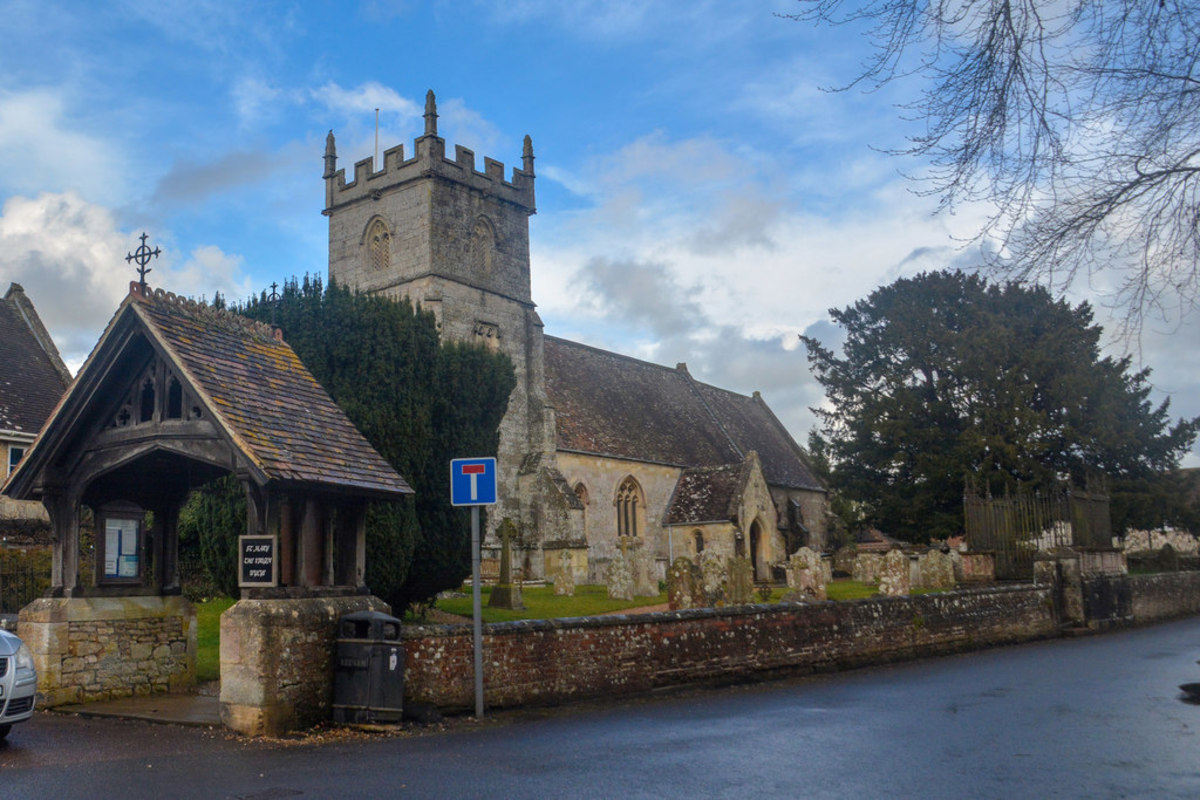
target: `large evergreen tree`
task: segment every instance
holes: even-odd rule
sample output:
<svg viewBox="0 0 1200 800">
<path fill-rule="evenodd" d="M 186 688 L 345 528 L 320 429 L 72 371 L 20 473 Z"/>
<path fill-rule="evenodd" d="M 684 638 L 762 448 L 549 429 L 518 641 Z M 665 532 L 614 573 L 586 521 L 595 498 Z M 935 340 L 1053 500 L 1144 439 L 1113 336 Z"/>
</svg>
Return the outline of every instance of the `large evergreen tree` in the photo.
<svg viewBox="0 0 1200 800">
<path fill-rule="evenodd" d="M 451 457 L 496 455 L 499 425 L 516 381 L 510 359 L 477 346 L 452 343 L 441 344 L 432 314 L 386 298 L 355 294 L 344 288 L 307 278 L 288 283 L 274 308 L 261 296 L 236 310 L 262 321 L 276 320 L 291 348 L 365 437 L 413 487 L 416 496 L 400 502 L 372 504 L 367 517 L 367 585 L 397 612 L 460 584 L 470 572 L 469 514 L 449 504 L 449 461 Z M 231 511 L 222 507 L 232 502 L 228 494 L 210 490 L 191 500 L 189 514 L 201 516 L 199 524 L 213 530 L 206 551 L 220 554 Z M 209 561 L 210 568 L 219 570 L 224 558 Z"/>
<path fill-rule="evenodd" d="M 1090 473 L 1108 476 L 1118 489 L 1172 470 L 1200 432 L 1200 418 L 1170 423 L 1167 401 L 1154 408 L 1149 401 L 1149 370 L 1131 371 L 1129 358 L 1100 357 L 1100 327 L 1093 324 L 1090 306 L 1055 300 L 1045 289 L 1009 283 L 998 285 L 958 272 L 934 272 L 896 281 L 849 307 L 829 312 L 846 336 L 840 355 L 811 337 L 803 337 L 814 374 L 826 390 L 828 407 L 816 410 L 824 425 L 817 436 L 831 463 L 834 488 L 864 505 L 868 521 L 891 534 L 919 541 L 961 530 L 964 480 L 972 479 L 996 491 L 1006 487 L 1050 488 L 1065 480 L 1083 481 Z"/>
</svg>

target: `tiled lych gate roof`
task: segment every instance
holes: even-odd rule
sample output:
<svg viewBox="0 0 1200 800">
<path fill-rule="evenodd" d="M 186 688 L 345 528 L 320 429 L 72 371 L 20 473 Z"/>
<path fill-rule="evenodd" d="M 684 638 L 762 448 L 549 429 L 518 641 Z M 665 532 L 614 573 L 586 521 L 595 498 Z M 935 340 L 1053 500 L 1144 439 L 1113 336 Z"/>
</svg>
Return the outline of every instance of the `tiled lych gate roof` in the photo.
<svg viewBox="0 0 1200 800">
<path fill-rule="evenodd" d="M 376 452 L 303 365 L 292 349 L 267 326 L 160 290 L 145 289 L 135 282 L 55 414 L 14 478 L 19 490 L 26 491 L 35 471 L 69 440 L 72 430 L 88 424 L 85 418 L 96 394 L 122 390 L 109 379 L 133 342 L 147 338 L 155 350 L 181 373 L 180 378 L 198 396 L 206 411 L 262 484 L 273 481 L 372 497 L 389 497 L 412 492 L 405 480 Z"/>
<path fill-rule="evenodd" d="M 406 482 L 370 445 L 307 370 L 292 349 L 267 326 L 159 291 L 135 298 L 130 307 L 144 320 L 154 336 L 211 402 L 211 408 L 244 451 L 270 479 L 329 485 L 389 494 L 412 492 Z"/>
<path fill-rule="evenodd" d="M 695 381 L 683 366 L 672 369 L 549 336 L 545 337 L 546 393 L 556 413 L 558 449 L 684 467 L 711 467 L 740 463 L 751 450 L 758 452 L 767 482 L 776 486 L 824 491 L 805 463 L 799 447 L 759 396 L 748 397 Z"/>
<path fill-rule="evenodd" d="M 40 322 L 28 320 L 25 315 L 35 313 L 26 299 L 22 308 L 23 291 L 19 285 L 13 284 L 0 302 L 0 430 L 11 431 L 33 435 L 37 433 L 63 394 L 70 379 L 54 361 L 58 358 L 56 350 L 52 355 L 37 338 L 31 326 Z M 47 339 L 47 346 L 53 349 L 53 344 Z"/>
</svg>

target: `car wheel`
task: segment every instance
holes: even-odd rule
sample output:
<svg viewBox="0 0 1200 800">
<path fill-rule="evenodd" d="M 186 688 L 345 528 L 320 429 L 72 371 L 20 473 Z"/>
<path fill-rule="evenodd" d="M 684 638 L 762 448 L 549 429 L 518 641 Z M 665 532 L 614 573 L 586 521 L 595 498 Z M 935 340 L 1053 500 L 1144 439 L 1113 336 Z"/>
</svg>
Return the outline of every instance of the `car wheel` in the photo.
<svg viewBox="0 0 1200 800">
<path fill-rule="evenodd" d="M 7 724 L 3 725 L 0 725 L 0 740 L 2 740 L 8 735 L 11 730 L 12 726 L 11 724 Z"/>
</svg>

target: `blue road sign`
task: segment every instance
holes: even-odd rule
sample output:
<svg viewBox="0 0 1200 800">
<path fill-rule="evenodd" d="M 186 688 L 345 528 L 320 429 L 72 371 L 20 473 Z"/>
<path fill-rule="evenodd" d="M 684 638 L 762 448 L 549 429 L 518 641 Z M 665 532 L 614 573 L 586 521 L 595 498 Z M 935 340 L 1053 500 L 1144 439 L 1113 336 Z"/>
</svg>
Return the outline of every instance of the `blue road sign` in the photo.
<svg viewBox="0 0 1200 800">
<path fill-rule="evenodd" d="M 453 506 L 491 505 L 497 502 L 496 458 L 463 458 L 451 460 L 451 501 Z"/>
</svg>

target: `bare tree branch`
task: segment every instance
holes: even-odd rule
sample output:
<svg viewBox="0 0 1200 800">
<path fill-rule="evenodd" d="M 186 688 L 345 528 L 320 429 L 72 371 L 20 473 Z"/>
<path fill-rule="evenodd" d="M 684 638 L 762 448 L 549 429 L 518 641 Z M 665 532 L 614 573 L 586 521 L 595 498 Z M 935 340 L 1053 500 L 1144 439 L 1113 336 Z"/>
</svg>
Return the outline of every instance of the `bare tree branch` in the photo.
<svg viewBox="0 0 1200 800">
<path fill-rule="evenodd" d="M 790 19 L 820 24 L 865 25 L 874 49 L 855 77 L 839 89 L 874 88 L 910 78 L 922 81 L 921 94 L 903 110 L 907 117 L 924 121 L 924 132 L 896 153 L 918 158 L 930 168 L 920 192 L 937 196 L 941 211 L 984 200 L 995 210 L 978 235 L 997 254 L 989 265 L 995 277 L 1045 283 L 1059 290 L 1085 278 L 1125 314 L 1125 333 L 1135 341 L 1147 316 L 1177 321 L 1200 303 L 1200 3 L 1187 0 L 886 0 L 797 0 L 802 9 Z"/>
</svg>

